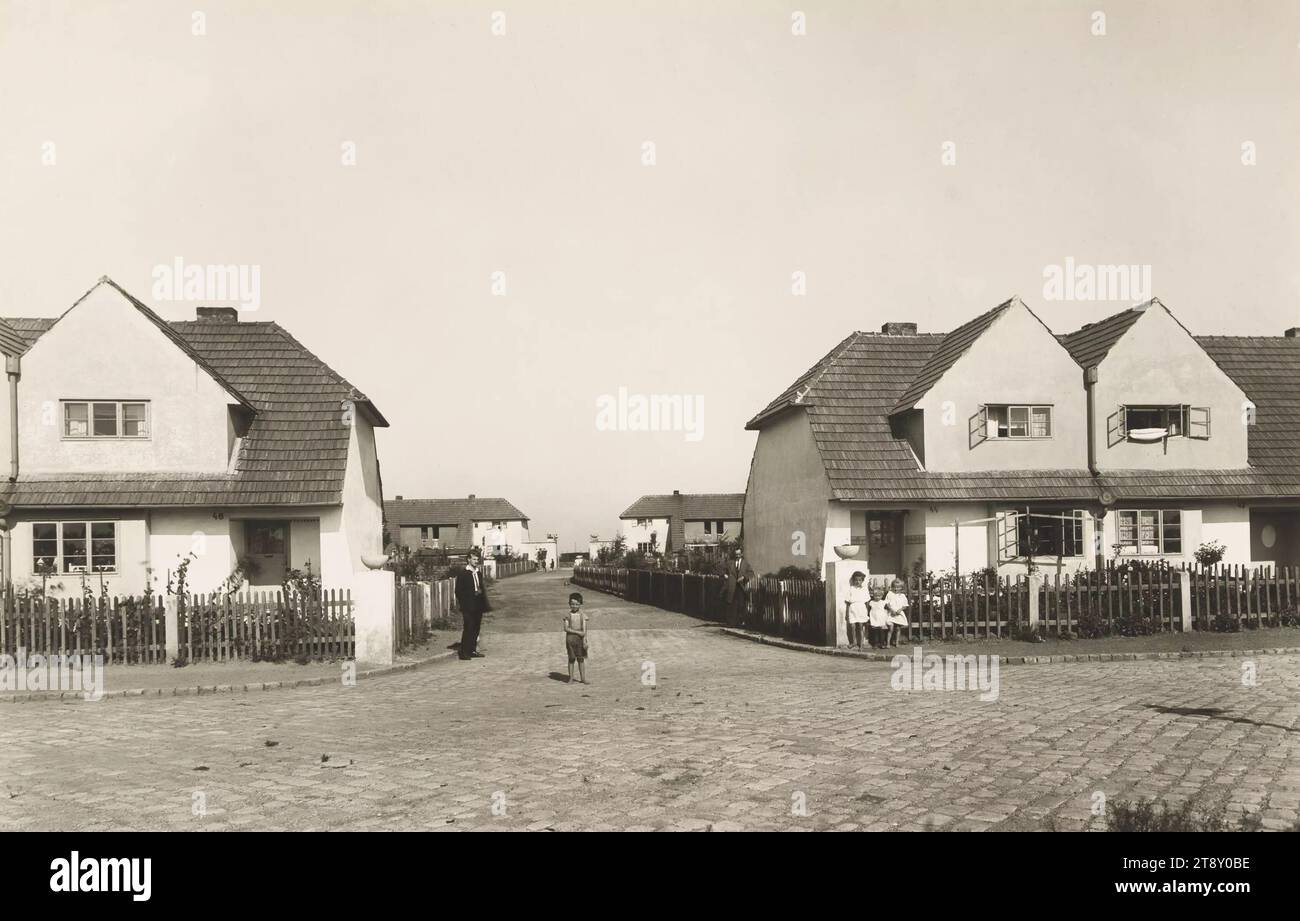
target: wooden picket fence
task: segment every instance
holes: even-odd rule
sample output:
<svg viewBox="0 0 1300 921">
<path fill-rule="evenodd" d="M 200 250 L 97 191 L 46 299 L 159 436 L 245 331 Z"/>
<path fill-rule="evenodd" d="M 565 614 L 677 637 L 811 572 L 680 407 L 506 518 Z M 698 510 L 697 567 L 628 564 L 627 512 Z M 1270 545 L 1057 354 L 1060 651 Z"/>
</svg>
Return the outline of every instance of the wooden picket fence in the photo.
<svg viewBox="0 0 1300 921">
<path fill-rule="evenodd" d="M 1081 636 L 1128 635 L 1181 630 L 1182 617 L 1179 580 L 1186 577 L 1173 567 L 1121 564 L 1098 571 L 1046 575 L 1037 588 L 1038 631 L 1047 636 L 1077 635 Z M 901 632 L 908 639 L 984 639 L 1013 638 L 1029 627 L 1031 594 L 1035 584 L 1024 575 L 999 577 L 988 572 L 962 576 L 911 576 L 903 579 L 909 601 L 909 626 Z"/>
<path fill-rule="evenodd" d="M 1213 567 L 1188 567 L 1184 570 L 1191 580 L 1192 618 L 1196 630 L 1228 630 L 1297 624 L 1297 610 L 1300 606 L 1300 566 L 1251 568 L 1246 566 L 1221 564 Z"/>
<path fill-rule="evenodd" d="M 727 622 L 732 614 L 724 598 L 725 576 L 655 570 L 621 569 L 584 565 L 575 568 L 571 581 L 579 585 L 629 600 L 705 619 Z M 749 606 L 741 612 L 738 626 L 772 635 L 814 644 L 826 642 L 825 583 L 813 580 L 758 579 L 751 587 Z"/>
<path fill-rule="evenodd" d="M 355 655 L 355 625 L 350 591 L 323 590 L 318 598 L 279 591 L 187 596 L 183 605 L 178 604 L 179 649 L 188 662 L 217 662 L 247 660 L 324 660 L 350 658 Z"/>
<path fill-rule="evenodd" d="M 524 560 L 497 564 L 495 578 L 500 579 L 533 572 L 536 571 L 537 564 L 532 561 Z"/>
<path fill-rule="evenodd" d="M 447 622 L 449 626 L 458 625 L 458 608 L 455 603 L 453 578 L 429 582 L 407 581 L 395 587 L 393 631 L 395 648 L 399 650 L 428 640 L 436 626 L 441 622 Z M 428 590 L 427 602 L 425 591 L 426 586 Z"/>
<path fill-rule="evenodd" d="M 5 591 L 0 612 L 0 653 L 17 656 L 21 648 L 27 655 L 102 656 L 106 663 L 139 664 L 166 663 L 165 626 L 165 609 L 162 599 L 151 596 L 122 598 L 84 597 L 43 599 L 19 594 L 10 589 Z"/>
</svg>

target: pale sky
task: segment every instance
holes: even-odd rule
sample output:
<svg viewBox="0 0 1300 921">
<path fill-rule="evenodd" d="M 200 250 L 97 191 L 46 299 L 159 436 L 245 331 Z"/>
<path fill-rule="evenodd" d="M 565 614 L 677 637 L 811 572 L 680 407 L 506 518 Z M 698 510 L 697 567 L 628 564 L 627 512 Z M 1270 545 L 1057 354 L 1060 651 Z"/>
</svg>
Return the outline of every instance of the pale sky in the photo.
<svg viewBox="0 0 1300 921">
<path fill-rule="evenodd" d="M 170 319 L 192 318 L 195 304 L 153 299 L 153 266 L 173 262 L 260 265 L 261 307 L 244 318 L 277 321 L 373 399 L 393 425 L 378 437 L 387 497 L 506 496 L 530 515 L 534 532 L 559 531 L 563 551 L 617 529 L 617 515 L 643 493 L 744 491 L 754 436 L 743 423 L 849 332 L 903 319 L 943 332 L 1017 293 L 1056 331 L 1070 330 L 1129 305 L 1044 300 L 1043 268 L 1064 263 L 1149 265 L 1157 296 L 1195 333 L 1274 334 L 1300 323 L 1300 4 L 1293 2 L 668 2 L 228 2 L 0 2 L 0 316 L 56 316 L 105 273 Z M 596 400 L 619 391 L 703 398 L 704 435 L 597 430 Z M 807 273 L 807 295 L 791 295 L 794 271 Z M 792 35 L 793 11 L 806 14 L 806 35 Z M 506 296 L 492 294 L 495 271 L 505 272 Z M 193 35 L 195 8 L 205 14 L 206 35 Z M 342 164 L 344 143 L 355 143 L 356 165 Z M 1095 10 L 1105 12 L 1105 35 L 1093 35 Z M 944 142 L 955 144 L 956 164 L 941 162 Z M 496 10 L 505 13 L 505 35 L 492 34 Z M 644 142 L 654 143 L 655 165 L 643 165 Z"/>
</svg>

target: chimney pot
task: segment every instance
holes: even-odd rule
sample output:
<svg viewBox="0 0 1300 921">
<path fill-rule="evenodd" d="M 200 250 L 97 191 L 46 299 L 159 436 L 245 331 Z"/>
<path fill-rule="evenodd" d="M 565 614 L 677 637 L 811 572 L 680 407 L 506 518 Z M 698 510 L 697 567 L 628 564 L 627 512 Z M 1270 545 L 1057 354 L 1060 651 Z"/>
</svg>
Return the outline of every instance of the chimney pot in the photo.
<svg viewBox="0 0 1300 921">
<path fill-rule="evenodd" d="M 469 494 L 468 497 L 470 500 L 474 500 L 477 496 L 474 494 Z"/>
<path fill-rule="evenodd" d="M 916 335 L 918 328 L 916 322 L 887 322 L 882 325 L 881 330 L 882 334 L 899 336 L 906 335 Z"/>
<path fill-rule="evenodd" d="M 680 491 L 678 490 L 674 490 L 673 493 L 674 496 L 678 496 L 680 495 Z"/>
<path fill-rule="evenodd" d="M 399 494 L 395 497 L 397 501 L 401 501 L 404 497 L 400 494 Z"/>
<path fill-rule="evenodd" d="M 198 306 L 196 310 L 196 319 L 201 320 L 206 320 L 218 322 L 233 323 L 239 322 L 237 308 L 231 307 L 216 307 Z"/>
<path fill-rule="evenodd" d="M 1289 338 L 1295 338 L 1300 337 L 1300 327 L 1293 327 L 1285 330 L 1285 336 Z"/>
</svg>

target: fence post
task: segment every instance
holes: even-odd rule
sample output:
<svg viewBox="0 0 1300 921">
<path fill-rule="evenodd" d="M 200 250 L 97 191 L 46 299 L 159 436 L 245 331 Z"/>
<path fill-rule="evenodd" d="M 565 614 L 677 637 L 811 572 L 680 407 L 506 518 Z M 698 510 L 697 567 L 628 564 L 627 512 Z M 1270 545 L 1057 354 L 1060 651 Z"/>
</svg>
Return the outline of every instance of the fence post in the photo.
<svg viewBox="0 0 1300 921">
<path fill-rule="evenodd" d="M 1191 597 L 1191 584 L 1190 573 L 1185 571 L 1174 571 L 1173 574 L 1178 586 L 1180 602 L 1181 628 L 1182 632 L 1191 632 L 1193 628 Z"/>
<path fill-rule="evenodd" d="M 1028 603 L 1027 607 L 1028 621 L 1028 629 L 1035 632 L 1038 628 L 1040 619 L 1039 607 L 1040 601 L 1040 590 L 1044 583 L 1044 576 L 1040 573 L 1036 572 L 1028 575 L 1027 581 L 1028 587 Z"/>
<path fill-rule="evenodd" d="M 167 595 L 165 603 L 164 634 L 165 657 L 168 662 L 174 662 L 179 656 L 179 628 L 178 603 L 176 595 Z"/>
<path fill-rule="evenodd" d="M 848 587 L 849 579 L 854 571 L 863 570 L 870 577 L 869 570 L 864 562 L 849 559 L 828 561 L 824 564 L 825 580 L 825 619 L 824 644 L 833 647 L 841 645 L 848 646 L 847 626 L 842 612 L 844 608 L 843 599 Z"/>
<path fill-rule="evenodd" d="M 393 572 L 384 570 L 368 570 L 354 574 L 352 590 L 356 660 L 376 665 L 390 665 L 394 659 L 395 580 Z"/>
</svg>

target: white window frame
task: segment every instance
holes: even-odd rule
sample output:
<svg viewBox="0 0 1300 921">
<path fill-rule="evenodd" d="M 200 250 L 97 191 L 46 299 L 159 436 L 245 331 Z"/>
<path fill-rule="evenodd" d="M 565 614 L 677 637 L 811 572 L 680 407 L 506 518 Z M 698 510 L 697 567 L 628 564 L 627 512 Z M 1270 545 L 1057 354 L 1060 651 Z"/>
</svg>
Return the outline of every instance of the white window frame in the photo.
<svg viewBox="0 0 1300 921">
<path fill-rule="evenodd" d="M 1061 560 L 1083 559 L 1087 554 L 1085 524 L 1089 516 L 1083 509 L 1065 509 L 1048 506 L 1032 506 L 1026 509 L 1015 509 L 997 512 L 995 518 L 998 558 L 1001 563 L 1029 558 L 1020 540 L 1020 524 L 1022 519 L 1028 519 L 1032 525 L 1032 519 L 1049 520 L 1054 519 L 1058 521 L 1062 532 L 1062 542 L 1065 543 L 1065 527 L 1071 527 L 1075 532 L 1070 538 L 1077 543 L 1078 553 L 1060 555 Z M 1055 554 L 1039 553 L 1034 557 L 1045 559 L 1055 558 Z"/>
<path fill-rule="evenodd" d="M 1115 542 L 1119 547 L 1118 555 L 1122 557 L 1142 557 L 1183 556 L 1185 544 L 1184 520 L 1181 509 L 1126 508 L 1116 510 L 1116 523 Z M 1156 550 L 1144 550 L 1142 536 L 1142 515 L 1154 515 L 1155 539 Z M 1131 543 L 1125 543 L 1123 536 L 1123 516 L 1133 516 L 1134 537 Z M 1166 527 L 1176 527 L 1179 549 L 1175 550 L 1168 549 L 1169 536 L 1166 532 Z M 1166 515 L 1177 515 L 1177 522 L 1172 524 L 1166 521 Z"/>
<path fill-rule="evenodd" d="M 75 519 L 71 520 L 41 520 L 32 522 L 32 564 L 33 574 L 37 574 L 37 561 L 49 555 L 36 553 L 36 526 L 46 525 L 55 527 L 55 539 L 54 570 L 48 574 L 52 577 L 70 575 L 103 573 L 114 574 L 119 572 L 120 550 L 120 524 L 117 520 L 105 519 Z M 64 554 L 64 525 L 84 525 L 86 529 L 85 545 L 87 565 L 83 568 L 65 569 Z M 99 569 L 93 568 L 94 555 L 93 550 L 93 526 L 107 524 L 113 526 L 113 566 Z"/>
<path fill-rule="evenodd" d="M 66 399 L 60 401 L 61 410 L 60 431 L 62 440 L 71 441 L 94 441 L 111 440 L 146 441 L 152 439 L 152 420 L 151 401 L 138 399 L 113 400 L 109 399 Z M 115 433 L 111 435 L 99 435 L 94 433 L 94 406 L 99 405 L 111 405 L 115 406 Z M 125 405 L 139 405 L 144 407 L 144 419 L 145 435 L 125 435 L 124 430 L 124 409 Z M 71 406 L 85 406 L 87 414 L 87 435 L 69 435 L 68 413 Z"/>
<path fill-rule="evenodd" d="M 1037 403 L 1033 404 L 993 404 L 983 404 L 978 415 L 979 419 L 974 428 L 980 430 L 978 441 L 989 440 L 1025 441 L 1030 440 L 1050 440 L 1054 438 L 1055 431 L 1054 404 Z M 1046 423 L 1047 435 L 1033 435 L 1034 415 L 1037 411 L 1046 413 Z M 994 414 L 996 410 L 1005 418 L 1006 434 L 1001 434 L 999 423 Z M 1023 422 L 1013 424 L 1012 417 L 1017 411 L 1023 414 Z M 1011 427 L 1018 424 L 1023 430 L 1023 434 L 1014 434 Z"/>
</svg>

